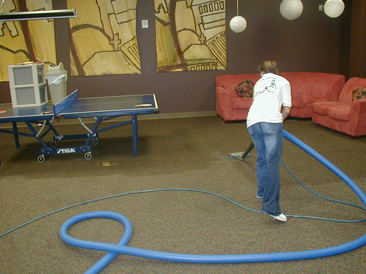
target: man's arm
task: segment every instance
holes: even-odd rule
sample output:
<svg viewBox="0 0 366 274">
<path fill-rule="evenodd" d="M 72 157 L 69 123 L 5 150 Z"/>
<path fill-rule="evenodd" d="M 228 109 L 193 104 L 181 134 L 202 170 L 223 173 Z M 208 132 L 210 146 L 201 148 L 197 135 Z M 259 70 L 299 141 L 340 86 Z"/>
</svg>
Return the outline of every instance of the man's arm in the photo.
<svg viewBox="0 0 366 274">
<path fill-rule="evenodd" d="M 282 111 L 283 122 L 284 121 L 285 121 L 288 116 L 289 116 L 291 108 L 286 106 L 283 106 Z"/>
</svg>

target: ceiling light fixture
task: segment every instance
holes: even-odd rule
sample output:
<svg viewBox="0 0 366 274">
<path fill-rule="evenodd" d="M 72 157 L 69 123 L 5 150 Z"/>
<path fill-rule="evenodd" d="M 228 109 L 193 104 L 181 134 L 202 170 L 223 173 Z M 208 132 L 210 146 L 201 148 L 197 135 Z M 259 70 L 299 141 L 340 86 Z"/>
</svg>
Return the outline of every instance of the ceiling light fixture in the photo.
<svg viewBox="0 0 366 274">
<path fill-rule="evenodd" d="M 280 12 L 283 17 L 289 20 L 293 20 L 299 18 L 303 11 L 303 4 L 301 0 L 283 0 L 280 5 Z"/>
<path fill-rule="evenodd" d="M 238 0 L 237 1 L 237 16 L 233 17 L 230 21 L 230 26 L 231 30 L 235 32 L 235 33 L 239 33 L 245 30 L 247 26 L 247 22 L 245 18 L 241 16 L 239 16 L 239 7 Z"/>
<path fill-rule="evenodd" d="M 341 0 L 327 0 L 324 5 L 324 11 L 326 15 L 332 18 L 335 18 L 340 16 L 343 12 L 345 8 L 345 5 L 343 1 Z"/>
</svg>

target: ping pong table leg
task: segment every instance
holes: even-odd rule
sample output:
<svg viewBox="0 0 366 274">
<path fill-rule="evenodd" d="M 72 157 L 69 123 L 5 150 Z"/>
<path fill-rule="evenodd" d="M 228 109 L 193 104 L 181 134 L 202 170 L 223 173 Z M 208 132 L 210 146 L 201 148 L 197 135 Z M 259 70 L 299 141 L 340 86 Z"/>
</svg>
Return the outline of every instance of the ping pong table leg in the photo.
<svg viewBox="0 0 366 274">
<path fill-rule="evenodd" d="M 25 121 L 26 124 L 33 134 L 32 137 L 36 138 L 40 144 L 41 144 L 44 149 L 49 149 L 49 148 L 45 142 L 44 142 L 42 138 L 44 137 L 42 136 L 40 136 L 33 126 L 31 122 L 27 121 Z M 31 136 L 30 134 L 29 136 Z"/>
<path fill-rule="evenodd" d="M 15 146 L 18 150 L 20 148 L 19 139 L 19 137 L 17 133 L 18 133 L 17 126 L 16 122 L 12 122 L 13 128 L 13 133 L 14 131 L 13 135 L 14 135 Z"/>
<path fill-rule="evenodd" d="M 133 136 L 133 156 L 136 157 L 137 157 L 137 150 L 138 134 L 138 133 L 137 115 L 133 114 L 132 117 Z"/>
</svg>

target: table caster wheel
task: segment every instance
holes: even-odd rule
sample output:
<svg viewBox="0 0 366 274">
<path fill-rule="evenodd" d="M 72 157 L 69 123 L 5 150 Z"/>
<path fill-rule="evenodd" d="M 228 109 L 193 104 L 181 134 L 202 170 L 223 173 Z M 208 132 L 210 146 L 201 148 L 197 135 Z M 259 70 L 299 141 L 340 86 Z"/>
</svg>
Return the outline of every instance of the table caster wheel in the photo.
<svg viewBox="0 0 366 274">
<path fill-rule="evenodd" d="M 84 157 L 86 160 L 90 160 L 92 157 L 92 156 L 91 152 L 86 152 L 88 153 L 85 153 Z"/>
<path fill-rule="evenodd" d="M 93 138 L 92 140 L 92 144 L 95 145 L 99 144 L 98 143 L 98 138 Z"/>
<path fill-rule="evenodd" d="M 37 159 L 38 161 L 38 162 L 42 163 L 46 160 L 45 159 L 44 155 L 40 155 L 40 157 L 39 155 Z"/>
</svg>

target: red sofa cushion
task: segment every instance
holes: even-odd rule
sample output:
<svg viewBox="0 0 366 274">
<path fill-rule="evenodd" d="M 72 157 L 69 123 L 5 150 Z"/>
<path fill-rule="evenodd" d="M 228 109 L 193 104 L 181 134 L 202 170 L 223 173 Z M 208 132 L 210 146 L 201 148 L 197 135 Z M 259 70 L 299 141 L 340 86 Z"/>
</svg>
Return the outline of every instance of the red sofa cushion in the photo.
<svg viewBox="0 0 366 274">
<path fill-rule="evenodd" d="M 327 101 L 323 102 L 317 102 L 313 103 L 313 109 L 314 113 L 317 113 L 323 115 L 328 116 L 334 119 L 344 121 L 349 121 L 350 117 L 350 110 L 351 106 L 347 104 L 340 102 Z"/>
<path fill-rule="evenodd" d="M 324 115 L 328 115 L 328 111 L 330 107 L 337 105 L 337 102 L 329 101 L 324 101 L 320 102 L 317 102 L 313 103 L 313 111 L 316 113 Z"/>
<path fill-rule="evenodd" d="M 337 105 L 333 106 L 328 109 L 328 116 L 334 119 L 342 121 L 349 121 L 350 119 L 350 112 L 351 106 L 347 104 L 338 103 Z"/>
<path fill-rule="evenodd" d="M 336 101 L 342 88 L 345 83 L 345 78 L 343 75 L 326 73 L 300 72 L 284 72 L 279 74 L 284 77 L 289 81 L 291 85 L 291 89 L 293 104 L 295 106 L 301 106 L 308 103 L 312 103 L 317 101 L 322 100 Z"/>
<path fill-rule="evenodd" d="M 251 98 L 233 98 L 232 101 L 232 108 L 235 109 L 239 109 L 237 110 L 244 109 L 249 109 L 253 101 L 253 99 Z"/>
</svg>

